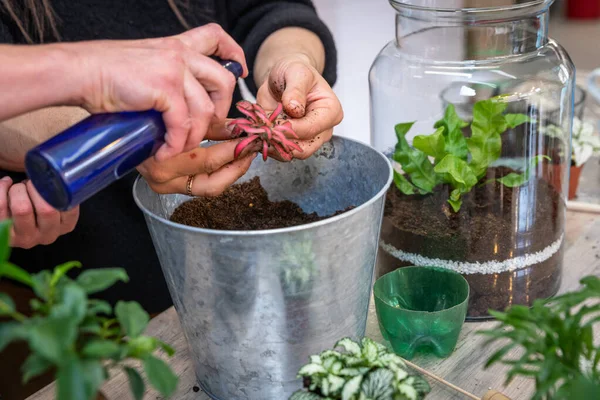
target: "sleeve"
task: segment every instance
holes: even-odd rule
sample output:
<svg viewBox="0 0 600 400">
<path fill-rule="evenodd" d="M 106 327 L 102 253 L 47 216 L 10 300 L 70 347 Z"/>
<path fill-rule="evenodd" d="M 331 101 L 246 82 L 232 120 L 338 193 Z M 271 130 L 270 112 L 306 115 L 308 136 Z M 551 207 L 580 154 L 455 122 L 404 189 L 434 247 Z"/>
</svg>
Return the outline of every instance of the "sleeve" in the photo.
<svg viewBox="0 0 600 400">
<path fill-rule="evenodd" d="M 289 0 L 285 1 L 269 0 L 227 0 L 226 18 L 230 33 L 236 41 L 242 45 L 249 66 L 253 66 L 260 46 L 269 35 L 277 30 L 287 27 L 297 27 L 304 28 L 313 32 L 319 36 L 325 48 L 325 65 L 323 76 L 332 87 L 337 78 L 337 53 L 333 37 L 329 29 L 318 16 L 311 0 Z M 248 87 L 254 95 L 257 91 L 251 67 L 250 76 L 245 80 Z"/>
<path fill-rule="evenodd" d="M 11 32 L 5 15 L 2 15 L 2 10 L 0 10 L 0 44 L 13 44 L 15 41 L 13 36 Z"/>
</svg>

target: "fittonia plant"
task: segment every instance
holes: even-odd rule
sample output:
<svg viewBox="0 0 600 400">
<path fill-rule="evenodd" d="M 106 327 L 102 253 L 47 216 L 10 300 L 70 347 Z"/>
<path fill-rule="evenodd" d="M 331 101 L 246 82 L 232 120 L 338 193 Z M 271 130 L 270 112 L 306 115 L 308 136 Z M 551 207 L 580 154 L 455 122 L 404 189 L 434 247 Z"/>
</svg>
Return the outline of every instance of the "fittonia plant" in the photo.
<svg viewBox="0 0 600 400">
<path fill-rule="evenodd" d="M 262 142 L 262 147 L 263 161 L 267 159 L 269 146 L 272 146 L 282 158 L 287 161 L 292 160 L 292 150 L 303 151 L 297 144 L 286 137 L 286 134 L 298 139 L 297 135 L 292 128 L 291 123 L 282 118 L 283 107 L 280 102 L 270 115 L 259 104 L 253 104 L 245 100 L 237 103 L 236 107 L 247 118 L 239 118 L 230 122 L 230 126 L 233 126 L 232 137 L 238 137 L 245 132 L 248 136 L 239 143 L 235 150 L 235 159 L 239 156 L 245 148 L 256 142 Z"/>
<path fill-rule="evenodd" d="M 406 370 L 406 365 L 400 357 L 389 351 L 386 347 L 367 338 L 362 339 L 360 343 L 344 337 L 333 348 L 343 348 L 343 353 L 335 350 L 327 350 L 318 355 L 311 356 L 310 363 L 302 367 L 298 375 L 304 379 L 304 389 L 293 394 L 289 400 L 420 400 L 430 391 L 430 387 L 426 380 L 419 376 L 410 374 Z"/>
<path fill-rule="evenodd" d="M 600 155 L 600 137 L 595 131 L 593 124 L 588 121 L 583 121 L 575 117 L 573 120 L 571 144 L 572 155 L 571 161 L 573 165 L 579 167 L 589 160 L 590 157 Z M 555 125 L 549 125 L 544 132 L 548 136 L 557 138 L 565 143 L 565 147 L 569 148 L 568 141 L 568 136 L 563 129 Z M 562 158 L 566 155 L 561 154 Z"/>
<path fill-rule="evenodd" d="M 447 107 L 443 118 L 434 124 L 435 132 L 429 135 L 420 135 L 415 137 L 411 147 L 408 143 L 406 137 L 414 122 L 396 124 L 395 129 L 398 141 L 392 159 L 400 164 L 404 174 L 394 172 L 394 183 L 402 193 L 408 195 L 432 193 L 437 185 L 448 184 L 452 189 L 448 202 L 456 213 L 460 210 L 462 203 L 462 196 L 467 193 L 486 176 L 487 168 L 500 157 L 502 143 L 501 134 L 528 121 L 528 117 L 523 114 L 504 114 L 508 104 L 499 97 L 476 102 L 473 109 L 473 120 L 471 124 L 471 137 L 467 138 L 463 135 L 462 129 L 470 125 L 458 116 L 453 105 Z M 519 186 L 527 182 L 531 170 L 544 156 L 533 157 L 528 168 L 523 174 L 511 173 L 497 180 L 504 185 L 511 187 Z"/>
</svg>

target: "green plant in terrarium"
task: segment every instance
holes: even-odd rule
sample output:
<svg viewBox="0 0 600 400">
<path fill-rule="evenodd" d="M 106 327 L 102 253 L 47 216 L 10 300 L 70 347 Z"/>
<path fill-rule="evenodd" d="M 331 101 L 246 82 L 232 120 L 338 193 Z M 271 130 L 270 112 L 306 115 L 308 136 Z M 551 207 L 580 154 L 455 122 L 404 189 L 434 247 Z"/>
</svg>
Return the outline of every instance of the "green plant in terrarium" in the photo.
<svg viewBox="0 0 600 400">
<path fill-rule="evenodd" d="M 500 322 L 499 326 L 481 333 L 489 337 L 487 344 L 498 342 L 503 344 L 487 361 L 486 368 L 499 362 L 510 367 L 507 377 L 507 384 L 518 376 L 535 379 L 535 392 L 532 400 L 561 399 L 600 399 L 600 347 L 594 339 L 594 330 L 600 329 L 600 278 L 591 275 L 580 280 L 583 286 L 580 290 L 564 294 L 551 299 L 535 301 L 531 308 L 516 305 L 511 307 L 505 312 L 489 312 Z M 515 349 L 516 356 L 509 355 Z"/>
<path fill-rule="evenodd" d="M 310 362 L 301 368 L 298 375 L 304 380 L 304 389 L 294 393 L 288 400 L 421 400 L 430 390 L 430 386 L 421 376 L 408 373 L 404 362 L 400 357 L 389 351 L 386 347 L 367 338 L 363 338 L 361 342 L 357 342 L 345 337 L 336 344 L 334 348 L 343 348 L 342 353 L 335 350 L 327 350 L 318 355 L 311 356 Z"/>
<path fill-rule="evenodd" d="M 541 131 L 548 136 L 559 139 L 563 144 L 564 148 L 571 148 L 571 164 L 575 166 L 579 167 L 586 163 L 591 157 L 600 155 L 600 137 L 595 131 L 594 126 L 591 121 L 583 121 L 576 117 L 573 119 L 571 139 L 569 147 L 569 136 L 567 130 L 555 125 L 550 125 Z M 567 158 L 563 151 L 560 158 Z"/>
<path fill-rule="evenodd" d="M 113 268 L 85 270 L 74 279 L 68 277 L 69 270 L 82 267 L 79 262 L 69 262 L 58 266 L 52 271 L 45 270 L 33 275 L 9 262 L 10 249 L 9 245 L 10 221 L 0 221 L 0 279 L 8 278 L 30 287 L 38 297 L 29 302 L 32 314 L 29 318 L 18 311 L 13 300 L 9 295 L 0 292 L 0 316 L 10 320 L 0 323 L 0 352 L 12 342 L 21 341 L 27 342 L 31 353 L 22 366 L 23 383 L 50 370 L 56 371 L 57 389 L 56 400 L 94 400 L 100 387 L 108 378 L 111 370 L 121 369 L 126 373 L 133 396 L 138 400 L 144 398 L 145 384 L 138 370 L 126 362 L 132 360 L 139 360 L 151 385 L 164 396 L 170 396 L 176 389 L 178 378 L 164 361 L 153 354 L 161 348 L 171 357 L 175 351 L 168 345 L 155 338 L 142 335 L 149 321 L 149 316 L 137 302 L 118 302 L 113 310 L 108 302 L 88 297 L 108 288 L 119 281 L 128 282 L 128 277 L 124 269 Z"/>
<path fill-rule="evenodd" d="M 471 136 L 467 138 L 463 134 L 462 129 L 470 126 L 458 116 L 453 105 L 447 107 L 443 118 L 434 124 L 435 132 L 429 135 L 420 135 L 415 137 L 411 147 L 405 137 L 415 122 L 401 123 L 396 125 L 395 130 L 398 141 L 392 158 L 395 162 L 399 163 L 404 173 L 394 172 L 394 181 L 397 188 L 406 195 L 423 194 L 432 193 L 436 186 L 446 184 L 452 188 L 448 201 L 454 211 L 458 213 L 462 204 L 462 196 L 467 193 L 486 176 L 488 167 L 500 157 L 502 143 L 501 134 L 528 121 L 528 117 L 523 114 L 504 114 L 508 104 L 502 100 L 501 96 L 475 103 L 473 110 L 473 120 L 470 124 Z M 522 173 L 510 173 L 498 179 L 501 184 L 511 187 L 521 186 L 528 181 L 531 170 L 544 156 L 537 156 L 532 159 L 528 168 Z"/>
<path fill-rule="evenodd" d="M 312 246 L 312 242 L 309 238 L 304 240 L 295 240 L 291 242 L 286 242 L 282 248 L 280 261 L 281 269 L 281 277 L 282 285 L 286 293 L 290 295 L 298 294 L 306 291 L 314 277 L 316 270 L 315 255 Z"/>
</svg>

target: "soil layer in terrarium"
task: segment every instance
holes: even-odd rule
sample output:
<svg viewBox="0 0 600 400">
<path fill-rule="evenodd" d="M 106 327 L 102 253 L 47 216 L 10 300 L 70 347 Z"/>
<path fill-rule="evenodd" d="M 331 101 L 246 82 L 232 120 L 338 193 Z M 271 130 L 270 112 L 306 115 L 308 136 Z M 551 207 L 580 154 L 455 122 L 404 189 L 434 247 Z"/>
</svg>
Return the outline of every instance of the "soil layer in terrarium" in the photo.
<svg viewBox="0 0 600 400">
<path fill-rule="evenodd" d="M 504 261 L 527 254 L 540 252 L 560 240 L 564 231 L 564 203 L 552 185 L 543 179 L 535 179 L 521 187 L 509 188 L 495 181 L 484 185 L 476 185 L 463 199 L 462 207 L 458 213 L 453 212 L 447 203 L 450 187 L 438 185 L 433 194 L 408 196 L 403 194 L 393 185 L 388 192 L 382 230 L 382 240 L 397 249 L 429 258 L 452 261 L 485 263 L 491 261 Z M 488 318 L 488 309 L 502 310 L 513 304 L 531 305 L 535 299 L 553 296 L 560 287 L 563 245 L 549 258 L 531 266 L 510 272 L 464 274 L 471 287 L 468 318 Z M 385 251 L 380 251 L 377 269 L 378 276 L 412 263 L 399 260 Z M 506 168 L 495 168 L 489 170 L 483 182 L 506 175 L 512 171 Z"/>
<path fill-rule="evenodd" d="M 261 184 L 258 176 L 249 181 L 231 186 L 221 195 L 214 197 L 200 197 L 187 201 L 176 208 L 170 219 L 174 222 L 194 227 L 218 230 L 259 230 L 283 228 L 301 225 L 315 222 L 341 214 L 355 208 L 351 207 L 328 216 L 320 216 L 316 213 L 305 213 L 300 206 L 290 201 L 272 201 L 268 199 L 268 194 Z"/>
</svg>

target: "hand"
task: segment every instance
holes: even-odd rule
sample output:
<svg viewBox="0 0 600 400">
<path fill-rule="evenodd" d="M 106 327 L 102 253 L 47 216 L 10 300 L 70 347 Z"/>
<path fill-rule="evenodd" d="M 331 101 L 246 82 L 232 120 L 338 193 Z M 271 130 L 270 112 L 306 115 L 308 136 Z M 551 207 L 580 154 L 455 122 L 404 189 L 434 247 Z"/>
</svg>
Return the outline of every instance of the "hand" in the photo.
<svg viewBox="0 0 600 400">
<path fill-rule="evenodd" d="M 59 236 L 64 235 L 73 231 L 79 218 L 79 207 L 66 212 L 59 212 L 46 203 L 38 193 L 30 181 L 14 184 L 11 178 L 5 177 L 0 180 L 0 220 L 11 218 L 13 222 L 11 237 L 11 247 L 17 247 L 28 249 L 40 244 L 49 245 L 56 241 Z"/>
<path fill-rule="evenodd" d="M 191 196 L 217 196 L 246 173 L 257 153 L 249 151 L 241 154 L 238 159 L 234 161 L 234 151 L 239 139 L 215 144 L 209 147 L 199 147 L 189 152 L 181 154 L 169 160 L 158 162 L 153 159 L 149 159 L 137 168 L 140 173 L 146 180 L 151 188 L 156 192 L 162 194 L 169 194 L 173 193 L 188 194 L 188 177 L 193 176 L 191 183 Z"/>
<path fill-rule="evenodd" d="M 247 68 L 243 51 L 239 45 L 216 24 L 210 24 L 173 37 L 133 41 L 110 41 L 67 44 L 64 49 L 74 49 L 86 75 L 81 105 L 92 113 L 155 109 L 162 112 L 167 129 L 165 144 L 156 154 L 156 160 L 161 161 L 197 147 L 203 139 L 211 123 L 225 119 L 229 110 L 236 81 L 233 75 L 208 56 L 215 55 L 223 59 L 234 60 L 242 64 L 246 77 Z"/>
<path fill-rule="evenodd" d="M 290 118 L 293 128 L 300 138 L 298 143 L 304 152 L 293 151 L 294 158 L 304 159 L 309 157 L 325 143 L 331 139 L 333 132 L 333 128 L 343 120 L 343 112 L 340 102 L 327 82 L 311 64 L 308 58 L 301 55 L 295 55 L 286 57 L 280 60 L 272 67 L 266 80 L 258 90 L 257 103 L 267 110 L 274 110 L 278 102 L 283 103 L 284 111 Z M 275 151 L 271 151 L 269 155 L 282 161 Z"/>
</svg>

